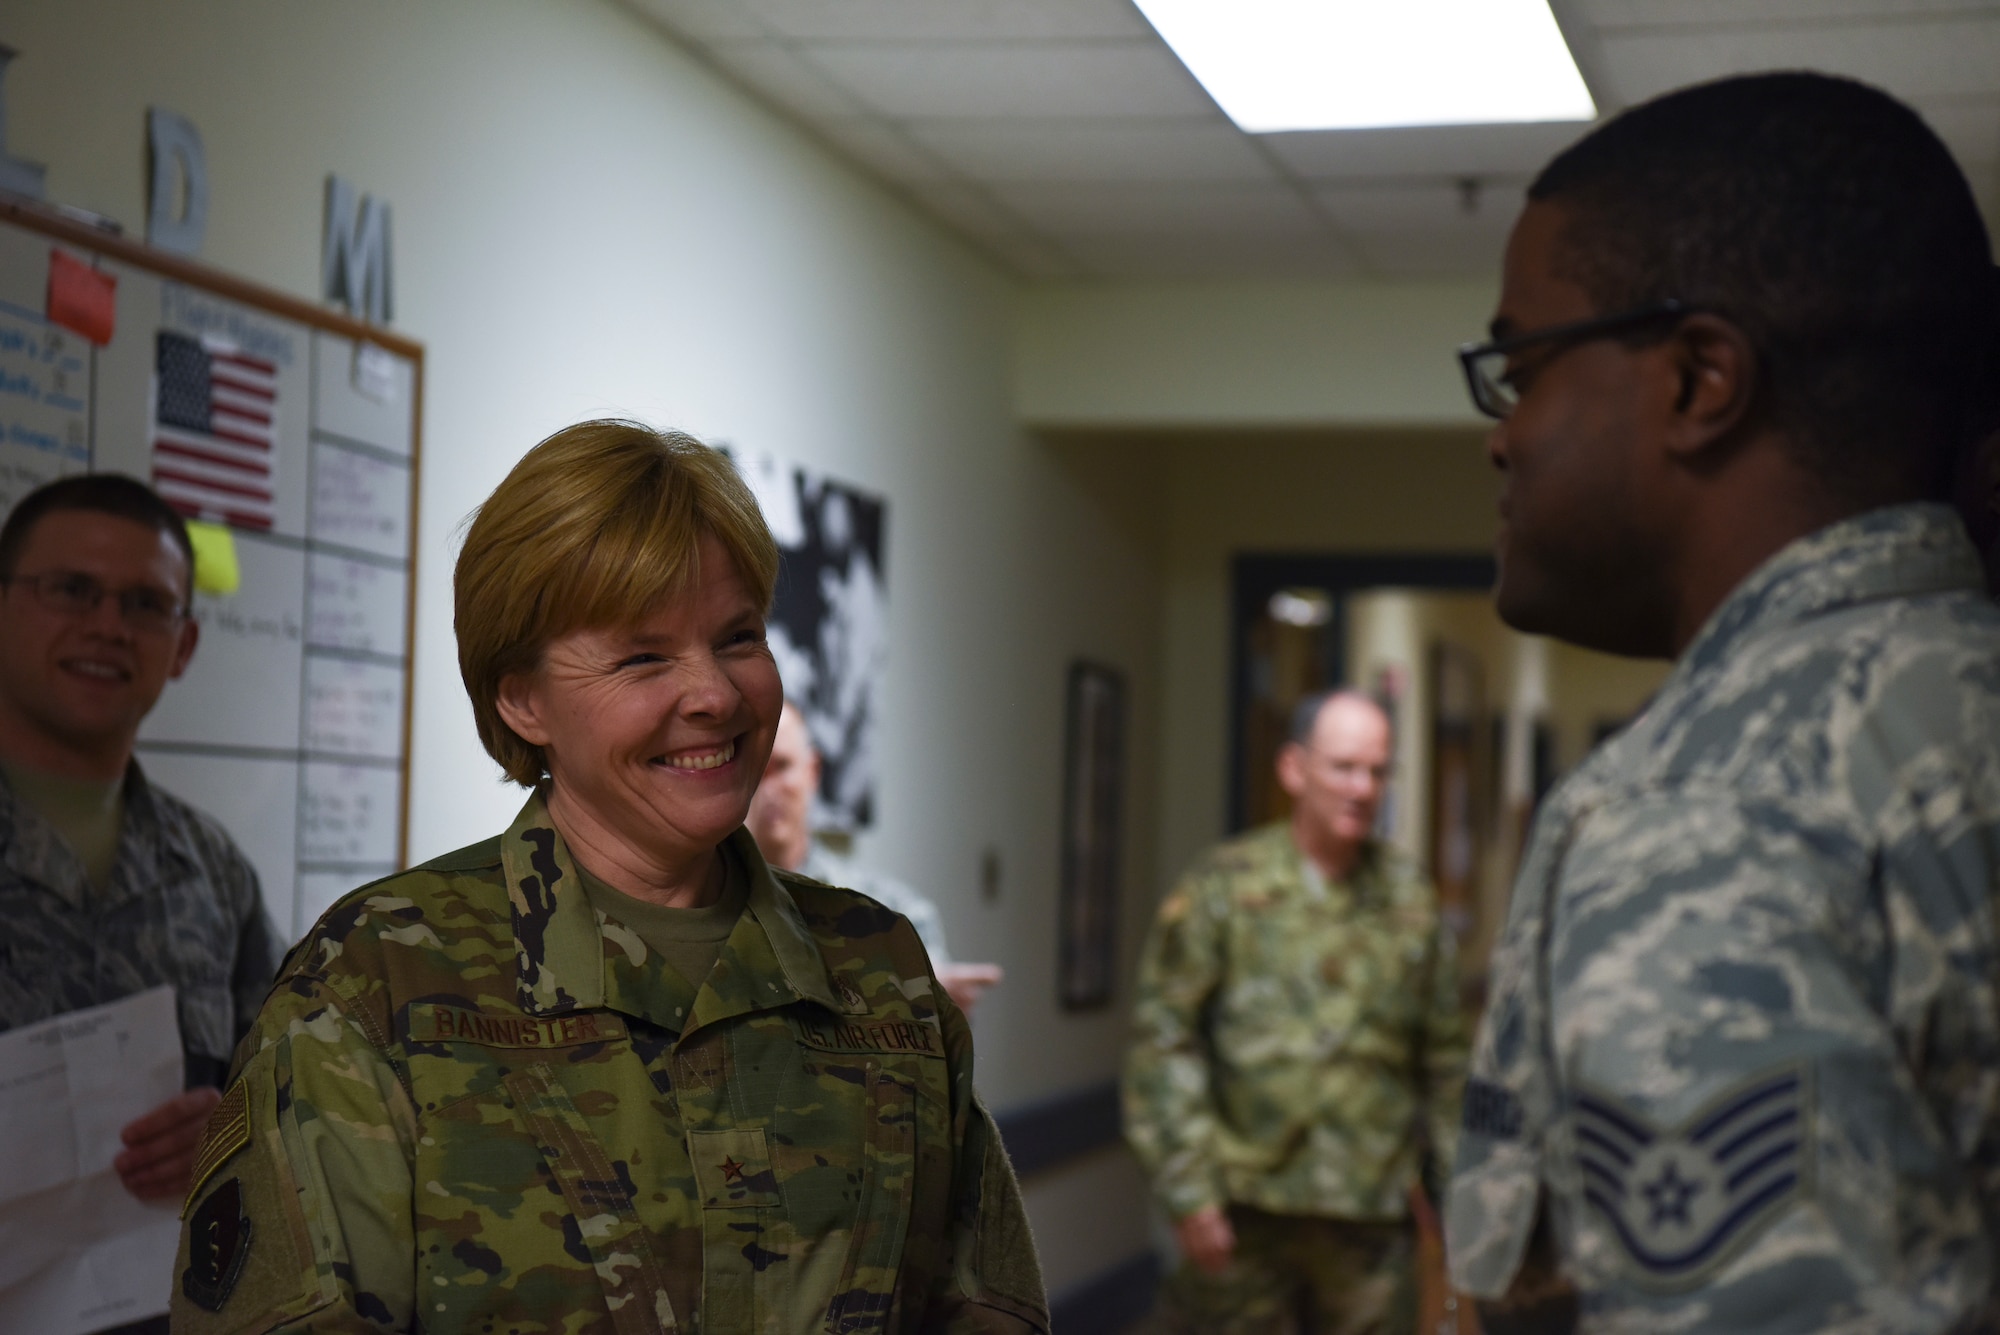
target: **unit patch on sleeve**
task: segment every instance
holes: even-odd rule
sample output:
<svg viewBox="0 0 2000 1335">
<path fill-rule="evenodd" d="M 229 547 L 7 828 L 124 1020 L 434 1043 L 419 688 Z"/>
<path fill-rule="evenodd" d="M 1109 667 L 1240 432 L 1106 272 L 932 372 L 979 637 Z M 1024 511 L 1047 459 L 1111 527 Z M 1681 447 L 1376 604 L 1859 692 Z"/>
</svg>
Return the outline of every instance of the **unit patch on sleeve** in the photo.
<svg viewBox="0 0 2000 1335">
<path fill-rule="evenodd" d="M 1805 1067 L 1765 1073 L 1733 1088 L 1677 1128 L 1664 1131 L 1607 1094 L 1581 1089 L 1571 1107 L 1586 1200 L 1615 1236 L 1637 1282 L 1658 1289 L 1681 1289 L 1695 1284 L 1737 1254 L 1770 1221 L 1809 1190 L 1811 1087 Z"/>
<path fill-rule="evenodd" d="M 250 1249 L 253 1232 L 252 1223 L 243 1209 L 240 1179 L 231 1176 L 205 1198 L 188 1223 L 188 1266 L 181 1274 L 182 1293 L 191 1302 L 212 1312 L 220 1312 L 239 1280 Z"/>
</svg>

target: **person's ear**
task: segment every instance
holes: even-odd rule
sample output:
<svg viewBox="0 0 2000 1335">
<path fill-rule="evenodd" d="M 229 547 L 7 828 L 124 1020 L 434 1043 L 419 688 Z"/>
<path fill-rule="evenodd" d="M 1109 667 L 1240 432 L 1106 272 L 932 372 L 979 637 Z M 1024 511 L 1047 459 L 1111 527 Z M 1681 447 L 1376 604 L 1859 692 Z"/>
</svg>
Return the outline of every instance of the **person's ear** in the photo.
<svg viewBox="0 0 2000 1335">
<path fill-rule="evenodd" d="M 168 673 L 168 680 L 177 680 L 183 675 L 190 663 L 199 640 L 200 626 L 191 614 L 182 619 Z"/>
<path fill-rule="evenodd" d="M 1689 460 L 1708 453 L 1733 436 L 1751 412 L 1756 395 L 1759 366 L 1758 356 L 1745 333 L 1731 320 L 1698 311 L 1683 318 L 1663 348 L 1674 381 L 1671 422 L 1667 443 L 1673 453 Z"/>
<path fill-rule="evenodd" d="M 495 707 L 503 722 L 519 737 L 531 745 L 546 748 L 553 739 L 545 721 L 539 673 L 511 673 L 501 677 L 495 697 Z"/>
<path fill-rule="evenodd" d="M 1296 799 L 1305 787 L 1304 748 L 1297 744 L 1288 742 L 1281 747 L 1276 758 L 1275 769 L 1280 786 L 1291 797 Z"/>
</svg>

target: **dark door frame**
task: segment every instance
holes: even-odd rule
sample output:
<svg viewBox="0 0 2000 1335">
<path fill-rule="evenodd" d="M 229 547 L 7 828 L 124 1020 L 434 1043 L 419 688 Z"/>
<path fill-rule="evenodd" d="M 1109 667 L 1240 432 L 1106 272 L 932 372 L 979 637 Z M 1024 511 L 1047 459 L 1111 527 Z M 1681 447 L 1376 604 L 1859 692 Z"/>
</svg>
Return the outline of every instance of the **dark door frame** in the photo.
<svg viewBox="0 0 2000 1335">
<path fill-rule="evenodd" d="M 1462 592 L 1489 590 L 1494 584 L 1498 568 L 1491 553 L 1301 553 L 1238 553 L 1232 558 L 1230 635 L 1228 831 L 1233 834 L 1243 828 L 1247 795 L 1239 763 L 1242 754 L 1244 706 L 1249 688 L 1248 634 L 1259 612 L 1279 590 L 1299 587 L 1325 589 L 1335 596 L 1334 618 L 1327 628 L 1329 659 L 1338 675 L 1344 668 L 1347 636 L 1346 595 L 1374 588 L 1407 588 Z"/>
</svg>

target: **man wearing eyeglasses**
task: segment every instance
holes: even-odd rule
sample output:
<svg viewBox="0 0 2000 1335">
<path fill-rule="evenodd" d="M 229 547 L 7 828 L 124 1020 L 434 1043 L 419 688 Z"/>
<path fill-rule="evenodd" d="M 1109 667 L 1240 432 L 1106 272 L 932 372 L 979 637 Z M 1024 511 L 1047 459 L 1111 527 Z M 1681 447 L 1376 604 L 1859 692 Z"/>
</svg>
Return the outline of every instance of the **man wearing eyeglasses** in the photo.
<svg viewBox="0 0 2000 1335">
<path fill-rule="evenodd" d="M 1412 1208 L 1431 1155 L 1448 1156 L 1464 1069 L 1465 1035 L 1449 933 L 1441 932 L 1433 888 L 1373 831 L 1393 752 L 1390 721 L 1375 700 L 1339 690 L 1300 701 L 1275 768 L 1292 816 L 1226 842 L 1201 857 L 1163 902 L 1144 951 L 1122 1093 L 1126 1132 L 1173 1224 L 1182 1263 L 1162 1295 L 1170 1329 L 1190 1335 L 1404 1335 L 1415 1319 Z"/>
<path fill-rule="evenodd" d="M 234 1046 L 257 1011 L 275 968 L 274 941 L 253 869 L 216 823 L 152 785 L 132 758 L 137 731 L 167 683 L 184 672 L 195 650 L 199 628 L 189 615 L 194 555 L 183 520 L 145 485 L 120 475 L 94 474 L 61 479 L 25 496 L 0 530 L 0 898 L 0 1030 L 119 999 L 164 983 L 175 986 L 188 1090 L 125 1127 L 116 1169 L 129 1192 L 144 1200 L 173 1200 L 186 1194 L 195 1151 Z M 164 1332 L 165 1318 L 125 1329 Z"/>
<path fill-rule="evenodd" d="M 1671 94 L 1622 114 L 1555 159 L 1532 186 L 1507 250 L 1494 342 L 1461 354 L 1503 480 L 1497 606 L 1509 624 L 1602 650 L 1676 663 L 1651 705 L 1545 800 L 1495 953 L 1446 1216 L 1454 1280 L 1484 1300 L 1488 1335 L 1517 1331 L 1920 1332 L 2000 1329 L 2000 612 L 1984 596 L 1979 558 L 1946 498 L 1953 461 L 1985 423 L 1997 304 L 1988 237 L 1963 174 L 1918 115 L 1870 87 L 1815 74 L 1735 78 Z"/>
</svg>

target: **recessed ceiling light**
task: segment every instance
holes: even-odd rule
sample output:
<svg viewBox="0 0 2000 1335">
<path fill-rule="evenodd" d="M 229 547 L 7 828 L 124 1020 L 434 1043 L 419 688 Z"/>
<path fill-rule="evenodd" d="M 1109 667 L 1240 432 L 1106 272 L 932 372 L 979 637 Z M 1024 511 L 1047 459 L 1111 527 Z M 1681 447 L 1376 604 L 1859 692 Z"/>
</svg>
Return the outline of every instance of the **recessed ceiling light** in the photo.
<svg viewBox="0 0 2000 1335">
<path fill-rule="evenodd" d="M 1134 0 L 1153 26 L 1231 119 L 1246 132 L 1514 122 L 1584 121 L 1597 112 L 1546 0 Z"/>
</svg>

